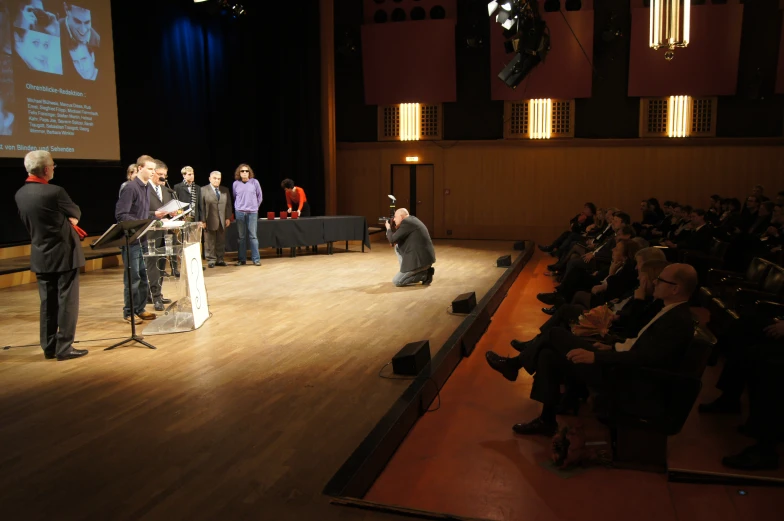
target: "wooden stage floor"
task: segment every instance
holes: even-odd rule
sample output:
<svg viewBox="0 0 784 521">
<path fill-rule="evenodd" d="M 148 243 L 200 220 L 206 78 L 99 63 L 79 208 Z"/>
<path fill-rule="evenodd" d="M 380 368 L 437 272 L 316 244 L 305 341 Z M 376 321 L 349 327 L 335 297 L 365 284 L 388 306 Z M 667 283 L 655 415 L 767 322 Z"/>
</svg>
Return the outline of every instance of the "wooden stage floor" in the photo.
<svg viewBox="0 0 784 521">
<path fill-rule="evenodd" d="M 405 343 L 427 338 L 435 352 L 463 319 L 446 313 L 454 296 L 475 290 L 478 301 L 504 272 L 494 265 L 498 255 L 513 254 L 511 241 L 437 241 L 434 284 L 428 287 L 395 288 L 390 284 L 398 263 L 387 243 L 379 242 L 363 254 L 355 243 L 352 252 L 262 259 L 263 266 L 215 268 L 204 272 L 213 316 L 196 332 L 148 337 L 159 350 L 132 346 L 104 352 L 111 341 L 78 343 L 78 347 L 92 350 L 86 358 L 66 362 L 46 361 L 39 347 L 15 347 L 0 353 L 0 511 L 7 520 L 244 520 L 383 520 L 397 517 L 329 505 L 321 489 L 410 382 L 378 378 L 378 371 Z M 76 340 L 125 337 L 131 328 L 122 321 L 122 267 L 82 274 L 80 317 Z M 0 290 L 0 346 L 33 344 L 37 341 L 39 300 L 35 284 Z"/>
</svg>

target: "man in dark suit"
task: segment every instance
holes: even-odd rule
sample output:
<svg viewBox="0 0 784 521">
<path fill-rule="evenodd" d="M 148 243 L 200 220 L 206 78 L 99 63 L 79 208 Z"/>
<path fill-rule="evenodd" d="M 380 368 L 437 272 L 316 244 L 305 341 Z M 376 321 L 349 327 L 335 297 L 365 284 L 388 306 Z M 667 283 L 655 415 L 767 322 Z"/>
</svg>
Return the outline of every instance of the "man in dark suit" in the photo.
<svg viewBox="0 0 784 521">
<path fill-rule="evenodd" d="M 225 246 L 225 231 L 230 224 L 233 216 L 229 189 L 220 185 L 222 176 L 220 171 L 212 171 L 209 178 L 210 184 L 201 189 L 201 207 L 202 225 L 205 230 L 205 257 L 210 268 L 217 266 L 227 266 L 224 260 Z"/>
<path fill-rule="evenodd" d="M 513 430 L 519 434 L 539 434 L 552 436 L 557 429 L 556 410 L 561 399 L 560 388 L 561 383 L 582 384 L 601 389 L 604 385 L 604 368 L 616 367 L 621 371 L 626 367 L 633 366 L 670 369 L 678 366 L 694 334 L 694 323 L 688 302 L 697 284 L 697 274 L 693 267 L 683 264 L 673 264 L 666 267 L 654 283 L 654 299 L 661 300 L 664 307 L 639 332 L 637 337 L 628 339 L 624 342 L 609 346 L 561 334 L 566 341 L 561 341 L 558 335 L 551 335 L 550 344 L 535 353 L 524 350 L 518 362 L 535 376 L 530 397 L 543 404 L 542 414 L 532 421 L 514 425 Z M 502 359 L 493 361 L 487 360 L 494 369 L 504 372 L 504 366 L 514 359 Z"/>
<path fill-rule="evenodd" d="M 395 249 L 400 265 L 400 271 L 393 277 L 393 284 L 399 287 L 419 282 L 428 285 L 432 282 L 434 271 L 432 265 L 436 259 L 433 244 L 426 227 L 418 218 L 411 216 L 406 209 L 402 208 L 395 211 L 394 218 L 396 230 L 392 230 L 390 222 L 386 220 L 387 238 L 390 243 L 395 245 Z"/>
<path fill-rule="evenodd" d="M 195 182 L 195 173 L 193 168 L 189 166 L 184 166 L 181 171 L 183 177 L 183 181 L 173 186 L 173 188 L 178 200 L 184 204 L 190 205 L 190 212 L 182 218 L 187 222 L 201 222 L 200 210 L 200 200 L 201 202 L 200 188 Z M 172 256 L 170 260 L 172 271 L 175 276 L 179 276 L 179 268 L 176 256 Z"/>
<path fill-rule="evenodd" d="M 190 222 L 202 222 L 200 205 L 201 197 L 201 187 L 195 183 L 195 176 L 194 169 L 189 166 L 185 166 L 181 171 L 184 180 L 173 187 L 179 201 L 190 206 L 191 212 L 183 217 L 184 220 Z"/>
<path fill-rule="evenodd" d="M 705 219 L 706 212 L 701 209 L 694 209 L 689 216 L 689 224 L 687 229 L 680 234 L 684 237 L 676 243 L 670 240 L 663 241 L 663 244 L 672 250 L 676 249 L 683 250 L 694 250 L 705 254 L 709 253 L 712 243 L 714 232 L 712 225 L 708 224 Z M 673 258 L 674 253 L 670 253 L 667 258 Z"/>
<path fill-rule="evenodd" d="M 79 269 L 86 264 L 78 233 L 75 228 L 81 215 L 80 209 L 71 199 L 63 188 L 48 184 L 54 175 L 55 165 L 49 152 L 38 150 L 27 154 L 24 161 L 28 176 L 27 183 L 16 192 L 15 199 L 19 213 L 31 237 L 31 252 L 30 261 L 31 271 L 36 274 L 41 302 L 40 315 L 40 342 L 46 359 L 68 360 L 86 355 L 89 351 L 72 348 L 78 316 L 79 298 Z"/>
<path fill-rule="evenodd" d="M 161 208 L 166 204 L 175 199 L 174 191 L 165 186 L 168 170 L 167 166 L 161 160 L 156 160 L 155 174 L 151 176 L 147 189 L 149 200 L 149 213 L 148 218 L 153 219 L 160 218 Z M 172 302 L 162 296 L 163 273 L 165 270 L 166 256 L 149 256 L 145 258 L 145 262 L 149 283 L 150 295 L 147 303 L 153 303 L 155 311 L 164 311 L 164 305 Z M 148 241 L 154 240 L 157 248 L 163 247 L 165 232 L 161 231 L 148 232 L 146 236 Z"/>
</svg>

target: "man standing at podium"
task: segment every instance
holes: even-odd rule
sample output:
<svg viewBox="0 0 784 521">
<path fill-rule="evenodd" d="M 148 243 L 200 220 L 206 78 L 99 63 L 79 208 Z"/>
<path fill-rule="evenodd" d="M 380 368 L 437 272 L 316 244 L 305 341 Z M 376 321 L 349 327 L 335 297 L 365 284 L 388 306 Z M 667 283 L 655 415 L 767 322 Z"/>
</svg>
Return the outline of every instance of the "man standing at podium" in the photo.
<svg viewBox="0 0 784 521">
<path fill-rule="evenodd" d="M 55 165 L 49 152 L 38 150 L 27 154 L 23 162 L 28 175 L 25 185 L 16 192 L 15 199 L 21 217 L 31 237 L 30 269 L 36 274 L 41 302 L 40 313 L 40 342 L 46 359 L 68 360 L 86 355 L 88 351 L 73 348 L 79 305 L 79 268 L 85 265 L 85 260 L 76 226 L 81 215 L 80 209 L 71 199 L 63 188 L 48 183 L 54 176 Z"/>
<path fill-rule="evenodd" d="M 149 219 L 159 219 L 168 215 L 159 209 L 176 198 L 174 191 L 165 186 L 168 173 L 168 166 L 160 160 L 155 160 L 155 172 L 151 177 L 148 185 L 149 207 Z M 153 303 L 155 311 L 164 311 L 164 304 L 170 304 L 171 300 L 163 297 L 162 292 L 163 277 L 167 257 L 161 256 L 148 256 L 145 260 L 149 283 L 150 299 L 146 303 Z M 167 232 L 163 231 L 148 232 L 148 240 L 154 240 L 157 247 L 163 246 L 163 239 Z M 172 265 L 172 274 L 177 275 L 175 266 Z"/>
<path fill-rule="evenodd" d="M 123 262 L 130 266 L 131 278 L 129 282 L 127 270 L 123 270 L 124 276 L 124 302 L 123 315 L 125 320 L 130 322 L 132 314 L 136 315 L 137 321 L 152 320 L 156 318 L 155 314 L 145 310 L 149 288 L 146 268 L 139 242 L 131 243 L 130 248 L 121 247 Z M 135 179 L 131 180 L 121 192 L 119 199 L 116 205 L 115 216 L 118 222 L 149 219 L 149 208 L 148 183 L 155 170 L 155 160 L 147 155 L 143 155 L 136 160 L 137 174 Z M 133 293 L 134 309 L 131 309 L 130 300 L 131 290 Z"/>
</svg>

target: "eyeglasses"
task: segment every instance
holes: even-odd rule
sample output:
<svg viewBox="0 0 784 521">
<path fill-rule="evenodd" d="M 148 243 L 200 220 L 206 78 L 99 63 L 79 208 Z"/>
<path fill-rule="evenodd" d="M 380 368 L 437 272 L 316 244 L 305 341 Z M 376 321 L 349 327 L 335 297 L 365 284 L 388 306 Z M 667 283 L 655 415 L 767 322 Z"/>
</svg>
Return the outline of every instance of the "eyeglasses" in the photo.
<svg viewBox="0 0 784 521">
<path fill-rule="evenodd" d="M 677 283 L 660 278 L 662 277 L 658 277 L 654 280 L 670 285 L 677 285 Z"/>
<path fill-rule="evenodd" d="M 58 166 L 54 163 L 52 163 L 51 167 L 54 169 Z"/>
<path fill-rule="evenodd" d="M 240 170 L 241 173 L 249 173 L 249 170 Z"/>
</svg>

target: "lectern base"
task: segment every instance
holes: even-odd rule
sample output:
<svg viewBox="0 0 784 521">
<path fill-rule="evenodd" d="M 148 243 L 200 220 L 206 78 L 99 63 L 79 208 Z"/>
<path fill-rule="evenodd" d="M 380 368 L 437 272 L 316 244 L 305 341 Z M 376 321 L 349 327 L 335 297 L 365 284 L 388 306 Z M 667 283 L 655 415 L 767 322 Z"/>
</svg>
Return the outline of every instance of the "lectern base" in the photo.
<svg viewBox="0 0 784 521">
<path fill-rule="evenodd" d="M 166 314 L 161 314 L 144 328 L 144 335 L 151 335 L 187 332 L 195 329 L 193 316 L 192 312 L 179 311 L 175 312 L 173 311 Z"/>
</svg>

